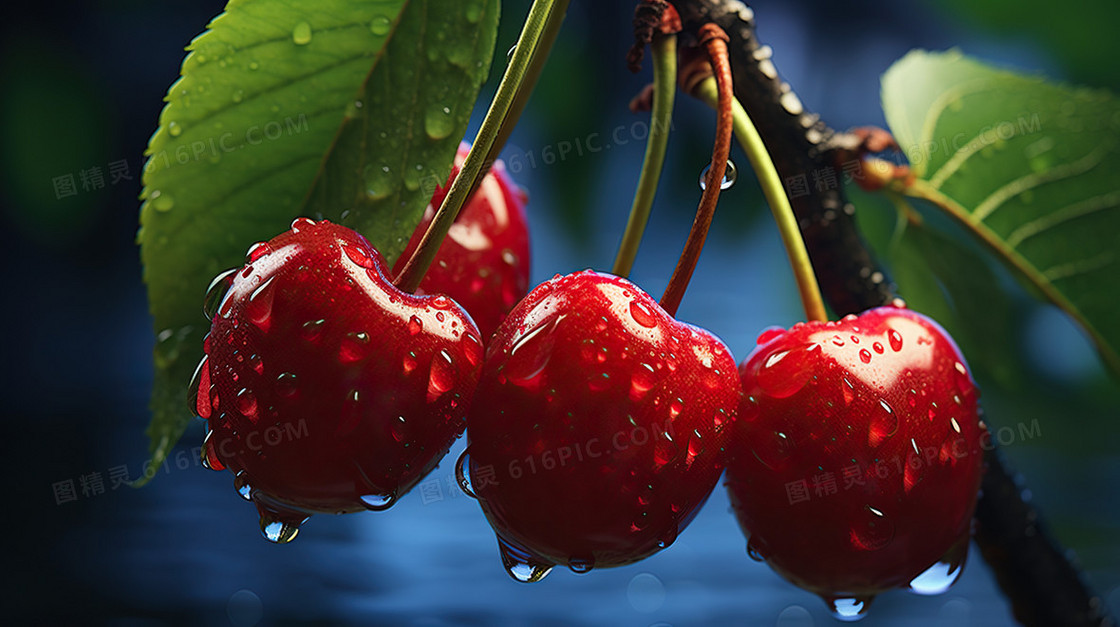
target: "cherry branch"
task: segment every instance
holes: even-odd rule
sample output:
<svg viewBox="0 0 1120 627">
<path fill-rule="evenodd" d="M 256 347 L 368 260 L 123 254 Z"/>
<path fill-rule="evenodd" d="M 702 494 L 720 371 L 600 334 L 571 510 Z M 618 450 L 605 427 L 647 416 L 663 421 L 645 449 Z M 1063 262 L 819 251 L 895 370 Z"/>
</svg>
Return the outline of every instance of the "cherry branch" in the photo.
<svg viewBox="0 0 1120 627">
<path fill-rule="evenodd" d="M 1092 592 L 1057 540 L 1047 531 L 1038 510 L 1023 498 L 1024 488 L 1015 481 L 994 446 L 985 451 L 986 470 L 975 516 L 977 526 L 974 539 L 1010 603 L 1015 618 L 1025 625 L 1101 626 L 1111 624 L 1101 598 Z M 835 166 L 836 157 L 860 142 L 857 137 L 832 130 L 814 114 L 807 111 L 787 83 L 781 81 L 772 62 L 770 48 L 761 45 L 756 36 L 753 10 L 738 0 L 671 0 L 683 20 L 685 35 L 708 23 L 716 23 L 728 33 L 736 96 L 748 112 L 769 150 L 780 175 L 788 183 Z M 840 186 L 817 188 L 807 182 L 805 189 L 791 201 L 826 300 L 839 316 L 892 302 L 895 288 L 871 254 L 854 223 L 854 208 Z"/>
</svg>

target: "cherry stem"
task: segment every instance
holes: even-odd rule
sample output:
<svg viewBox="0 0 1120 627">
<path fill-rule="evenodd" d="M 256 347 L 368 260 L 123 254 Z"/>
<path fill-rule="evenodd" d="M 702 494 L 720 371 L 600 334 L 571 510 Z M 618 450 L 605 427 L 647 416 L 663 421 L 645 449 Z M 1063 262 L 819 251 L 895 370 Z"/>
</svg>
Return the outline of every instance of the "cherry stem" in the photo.
<svg viewBox="0 0 1120 627">
<path fill-rule="evenodd" d="M 737 99 L 733 99 L 731 108 L 736 138 L 745 152 L 758 179 L 777 225 L 797 284 L 801 300 L 808 321 L 827 321 L 828 317 L 817 280 L 794 213 L 781 183 L 781 179 L 761 137 L 749 116 Z M 719 99 L 712 81 L 708 78 L 698 86 L 695 95 L 714 108 Z"/>
<path fill-rule="evenodd" d="M 707 178 L 694 221 L 680 258 L 667 287 L 660 300 L 660 306 L 671 315 L 675 315 L 696 266 L 715 212 L 729 156 L 733 121 L 732 115 L 733 87 L 727 45 L 728 38 L 725 32 L 714 24 L 705 24 L 699 31 L 700 42 L 706 49 L 715 77 L 705 81 L 715 83 L 717 120 L 717 127 L 712 156 Z"/>
<path fill-rule="evenodd" d="M 464 162 L 416 249 L 393 282 L 397 288 L 410 293 L 416 290 L 434 259 L 443 240 L 462 207 L 478 186 L 515 125 L 554 41 L 570 0 L 534 0 L 502 79 Z"/>
<path fill-rule="evenodd" d="M 655 34 L 651 43 L 653 63 L 653 100 L 651 114 L 651 125 L 641 171 L 627 225 L 621 241 L 612 271 L 616 276 L 627 277 L 631 271 L 649 217 L 663 167 L 666 151 L 676 90 L 677 56 L 676 35 Z"/>
</svg>

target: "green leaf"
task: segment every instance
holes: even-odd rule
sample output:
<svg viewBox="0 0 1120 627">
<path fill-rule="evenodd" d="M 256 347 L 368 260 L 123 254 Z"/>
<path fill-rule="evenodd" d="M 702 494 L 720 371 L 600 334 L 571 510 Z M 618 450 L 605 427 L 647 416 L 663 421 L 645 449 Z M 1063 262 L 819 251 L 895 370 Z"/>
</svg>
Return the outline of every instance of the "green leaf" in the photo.
<svg viewBox="0 0 1120 627">
<path fill-rule="evenodd" d="M 1114 295 L 1120 288 L 1120 192 L 1114 178 L 1120 167 L 1120 100 L 1106 91 L 1074 88 L 986 66 L 957 52 L 937 53 L 914 51 L 893 65 L 882 78 L 882 101 L 887 120 L 920 180 L 903 192 L 929 201 L 955 218 L 1024 279 L 1029 286 L 1066 311 L 1089 332 L 1106 364 L 1120 374 L 1120 326 L 1116 325 Z"/>
<path fill-rule="evenodd" d="M 201 341 L 209 326 L 200 311 L 207 284 L 218 272 L 241 264 L 247 247 L 282 232 L 298 214 L 330 219 L 356 228 L 394 257 L 421 217 L 427 198 L 401 168 L 379 182 L 389 191 L 381 203 L 327 203 L 334 199 L 355 198 L 351 173 L 404 154 L 417 172 L 447 173 L 492 56 L 498 16 L 498 0 L 320 0 L 295 3 L 279 0 L 234 0 L 189 47 L 180 78 L 169 90 L 160 123 L 147 149 L 139 242 L 157 338 L 151 424 L 148 429 L 152 459 L 143 481 L 149 480 L 190 423 L 186 385 L 202 353 Z M 416 121 L 433 108 L 451 110 L 435 141 Z"/>
</svg>

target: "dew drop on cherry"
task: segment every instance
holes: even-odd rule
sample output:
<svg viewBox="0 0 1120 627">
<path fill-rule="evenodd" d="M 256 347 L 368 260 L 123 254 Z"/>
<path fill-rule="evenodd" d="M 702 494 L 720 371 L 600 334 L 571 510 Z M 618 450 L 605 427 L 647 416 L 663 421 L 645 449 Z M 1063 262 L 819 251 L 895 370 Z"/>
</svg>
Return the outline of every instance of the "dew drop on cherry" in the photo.
<svg viewBox="0 0 1120 627">
<path fill-rule="evenodd" d="M 894 539 L 895 527 L 893 522 L 879 509 L 869 506 L 864 506 L 850 530 L 849 538 L 852 546 L 858 549 L 868 551 L 875 551 L 883 549 Z"/>
<path fill-rule="evenodd" d="M 234 479 L 234 485 L 239 495 L 243 500 L 252 501 L 252 489 L 248 482 L 245 472 L 242 470 L 237 473 Z"/>
<path fill-rule="evenodd" d="M 252 264 L 273 250 L 267 242 L 257 242 L 249 248 L 246 254 L 246 262 Z"/>
<path fill-rule="evenodd" d="M 879 342 L 874 342 L 872 347 L 875 352 L 879 354 L 884 354 L 885 350 L 884 346 Z"/>
<path fill-rule="evenodd" d="M 359 497 L 362 504 L 367 510 L 374 511 L 383 511 L 389 509 L 396 501 L 396 495 L 392 493 L 386 494 L 375 494 L 371 493 Z"/>
<path fill-rule="evenodd" d="M 630 396 L 631 400 L 637 401 L 643 398 L 656 382 L 656 374 L 653 367 L 646 363 L 642 363 L 635 368 L 631 378 L 631 383 Z"/>
<path fill-rule="evenodd" d="M 417 359 L 415 353 L 410 350 L 404 357 L 402 361 L 402 368 L 403 374 L 407 376 L 411 374 L 417 365 Z"/>
<path fill-rule="evenodd" d="M 370 269 L 374 267 L 374 262 L 370 255 L 362 248 L 351 244 L 342 244 L 341 248 L 348 259 L 362 268 Z"/>
<path fill-rule="evenodd" d="M 498 542 L 502 562 L 508 573 L 513 579 L 523 583 L 535 583 L 545 578 L 551 571 L 554 565 L 514 547 L 499 537 Z"/>
<path fill-rule="evenodd" d="M 299 333 L 303 340 L 311 342 L 316 342 L 320 337 L 325 320 L 323 319 L 319 319 L 317 320 L 311 320 L 306 322 L 302 325 Z"/>
<path fill-rule="evenodd" d="M 297 536 L 301 522 L 277 520 L 263 513 L 260 518 L 260 529 L 265 538 L 271 542 L 278 544 L 284 544 L 290 542 Z"/>
<path fill-rule="evenodd" d="M 787 398 L 800 390 L 806 385 L 812 374 L 813 365 L 817 360 L 807 358 L 801 349 L 790 349 L 771 354 L 765 361 L 757 376 L 757 383 L 767 395 L 776 398 Z"/>
<path fill-rule="evenodd" d="M 888 334 L 889 343 L 893 351 L 897 352 L 901 350 L 903 345 L 903 339 L 901 334 L 896 329 L 891 329 Z"/>
<path fill-rule="evenodd" d="M 570 558 L 568 564 L 569 569 L 576 574 L 585 574 L 591 571 L 594 566 L 594 558 Z"/>
<path fill-rule="evenodd" d="M 196 367 L 188 384 L 188 407 L 192 414 L 195 414 L 203 418 L 208 418 L 210 414 L 209 402 L 199 405 L 200 390 L 204 388 L 209 390 L 209 379 L 208 356 L 205 354 Z"/>
<path fill-rule="evenodd" d="M 647 328 L 654 328 L 657 324 L 657 318 L 646 304 L 638 300 L 635 300 L 630 302 L 629 309 L 631 316 L 640 326 Z"/>
<path fill-rule="evenodd" d="M 225 469 L 224 465 L 218 457 L 213 440 L 214 431 L 209 431 L 205 437 L 201 448 L 200 459 L 202 466 L 208 469 L 216 471 L 221 471 Z"/>
<path fill-rule="evenodd" d="M 370 350 L 370 338 L 368 334 L 364 332 L 350 332 L 345 335 L 340 342 L 338 358 L 340 362 L 344 364 L 351 363 L 364 359 L 368 354 Z"/>
<path fill-rule="evenodd" d="M 955 584 L 963 570 L 960 564 L 954 564 L 943 560 L 936 563 L 909 582 L 909 589 L 916 594 L 929 596 L 942 594 Z"/>
<path fill-rule="evenodd" d="M 423 323 L 421 319 L 416 315 L 412 315 L 409 320 L 408 325 L 409 334 L 414 336 L 420 333 L 423 329 Z"/>
<path fill-rule="evenodd" d="M 770 469 L 778 469 L 789 456 L 792 447 L 792 443 L 787 434 L 780 432 L 774 432 L 770 438 L 760 438 L 760 441 L 755 443 L 752 452 L 758 461 Z"/>
<path fill-rule="evenodd" d="M 238 411 L 252 422 L 256 423 L 258 419 L 258 405 L 256 397 L 249 388 L 242 388 L 237 394 L 236 399 Z"/>
<path fill-rule="evenodd" d="M 469 449 L 463 452 L 456 461 L 455 468 L 455 474 L 457 483 L 461 491 L 468 496 L 476 499 L 478 498 L 473 489 L 470 478 L 470 464 Z"/>
<path fill-rule="evenodd" d="M 430 369 L 427 393 L 427 399 L 430 403 L 452 389 L 456 373 L 452 358 L 446 351 L 441 349 L 433 358 Z"/>
<path fill-rule="evenodd" d="M 270 278 L 254 290 L 245 306 L 245 313 L 248 319 L 263 332 L 267 332 L 270 328 L 274 295 L 272 284 L 276 276 Z"/>
<path fill-rule="evenodd" d="M 766 561 L 758 547 L 754 537 L 748 539 L 746 550 L 748 555 L 753 561 L 760 562 Z"/>
<path fill-rule="evenodd" d="M 285 372 L 280 374 L 277 378 L 275 386 L 277 391 L 281 396 L 289 398 L 295 396 L 298 390 L 297 383 L 297 379 L 296 375 L 290 372 Z"/>
<path fill-rule="evenodd" d="M 866 349 L 861 349 L 859 352 L 859 357 L 862 362 L 866 364 L 871 362 L 872 356 L 870 352 Z"/>
<path fill-rule="evenodd" d="M 834 618 L 843 622 L 853 622 L 861 620 L 867 615 L 869 606 L 872 599 L 871 597 L 863 598 L 847 597 L 849 598 L 824 598 L 825 602 Z"/>
<path fill-rule="evenodd" d="M 221 306 L 225 301 L 225 297 L 233 281 L 233 276 L 238 272 L 239 268 L 234 268 L 221 273 L 214 278 L 209 285 L 205 294 L 203 306 L 203 312 L 207 319 L 212 320 L 219 312 L 220 307 L 223 311 L 223 314 L 228 313 L 229 306 L 222 308 Z"/>
<path fill-rule="evenodd" d="M 868 440 L 869 446 L 877 446 L 883 441 L 896 433 L 899 425 L 898 418 L 890 404 L 885 399 L 879 399 L 879 409 L 872 409 L 873 415 L 870 421 Z"/>
</svg>

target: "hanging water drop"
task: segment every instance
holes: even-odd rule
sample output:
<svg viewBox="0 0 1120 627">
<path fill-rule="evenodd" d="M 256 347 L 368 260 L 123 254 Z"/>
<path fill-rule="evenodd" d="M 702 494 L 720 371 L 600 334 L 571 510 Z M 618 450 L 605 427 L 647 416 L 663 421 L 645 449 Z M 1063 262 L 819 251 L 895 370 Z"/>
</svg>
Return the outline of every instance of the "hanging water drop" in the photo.
<svg viewBox="0 0 1120 627">
<path fill-rule="evenodd" d="M 948 590 L 959 578 L 963 570 L 960 564 L 954 564 L 948 561 L 943 560 L 936 563 L 913 579 L 909 584 L 910 591 L 920 595 L 939 595 Z"/>
<path fill-rule="evenodd" d="M 728 160 L 726 166 L 725 172 L 720 184 L 720 189 L 725 190 L 733 186 L 737 179 L 737 169 L 733 161 Z M 702 191 L 707 188 L 707 180 L 709 172 L 711 168 L 711 164 L 707 164 L 701 173 L 699 179 L 699 185 Z"/>
<path fill-rule="evenodd" d="M 872 597 L 862 598 L 826 598 L 825 601 L 833 615 L 835 619 L 845 622 L 852 622 L 860 620 L 866 616 Z"/>
<path fill-rule="evenodd" d="M 360 499 L 364 507 L 371 511 L 383 511 L 391 507 L 396 501 L 396 495 L 392 493 L 382 495 L 380 494 L 369 494 L 361 496 Z"/>
<path fill-rule="evenodd" d="M 477 499 L 477 496 L 474 491 L 470 479 L 470 466 L 469 449 L 463 452 L 456 461 L 455 468 L 455 474 L 458 485 L 462 492 L 468 496 Z"/>
<path fill-rule="evenodd" d="M 300 524 L 306 520 L 299 522 L 276 520 L 267 515 L 262 514 L 260 520 L 260 529 L 265 538 L 274 543 L 283 544 L 290 542 L 297 536 Z"/>
<path fill-rule="evenodd" d="M 591 571 L 594 566 L 594 558 L 571 558 L 569 561 L 568 566 L 571 571 L 577 574 L 585 574 Z"/>
<path fill-rule="evenodd" d="M 500 555 L 508 574 L 514 579 L 523 583 L 534 583 L 540 581 L 550 573 L 554 565 L 539 559 L 524 551 L 513 547 L 499 537 L 498 539 Z"/>
<path fill-rule="evenodd" d="M 245 471 L 241 471 L 236 474 L 234 481 L 235 488 L 242 499 L 248 501 L 252 501 L 252 489 L 248 482 Z"/>
</svg>

